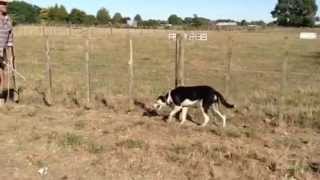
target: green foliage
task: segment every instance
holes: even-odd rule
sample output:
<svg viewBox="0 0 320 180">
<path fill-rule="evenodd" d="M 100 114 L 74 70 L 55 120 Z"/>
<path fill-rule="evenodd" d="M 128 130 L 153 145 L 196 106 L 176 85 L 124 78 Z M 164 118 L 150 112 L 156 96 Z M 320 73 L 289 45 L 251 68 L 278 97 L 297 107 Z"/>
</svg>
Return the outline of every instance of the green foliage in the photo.
<svg viewBox="0 0 320 180">
<path fill-rule="evenodd" d="M 123 20 L 122 15 L 121 14 L 117 12 L 118 13 L 115 13 L 112 19 L 113 23 L 116 24 L 121 24 Z"/>
<path fill-rule="evenodd" d="M 173 25 L 182 25 L 183 23 L 183 22 L 182 18 L 181 18 L 176 15 L 170 15 L 168 19 L 168 22 Z"/>
<path fill-rule="evenodd" d="M 108 11 L 106 10 L 108 9 L 102 8 L 99 10 L 98 10 L 96 18 L 98 24 L 103 25 L 108 24 L 111 20 L 111 18 Z"/>
<path fill-rule="evenodd" d="M 307 26 L 309 27 L 314 25 L 315 20 L 315 16 L 318 8 L 315 0 L 278 0 L 278 2 L 275 8 L 271 13 L 273 17 L 277 19 L 277 24 L 283 26 L 293 26 L 297 27 L 302 26 Z"/>
<path fill-rule="evenodd" d="M 245 20 L 243 20 L 240 22 L 240 26 L 247 26 L 248 24 L 249 23 Z"/>
<path fill-rule="evenodd" d="M 97 20 L 95 16 L 93 15 L 86 15 L 84 18 L 83 24 L 90 26 L 92 25 L 96 25 L 97 24 Z"/>
<path fill-rule="evenodd" d="M 141 15 L 137 14 L 134 18 L 134 19 L 137 23 L 141 23 L 143 21 Z"/>
<path fill-rule="evenodd" d="M 74 148 L 79 146 L 83 144 L 84 142 L 84 140 L 82 136 L 70 133 L 68 133 L 64 135 L 60 141 L 60 145 L 64 147 L 70 147 Z"/>
<path fill-rule="evenodd" d="M 67 22 L 68 18 L 68 13 L 65 7 L 62 5 L 58 6 L 57 4 L 53 7 L 49 7 L 47 10 L 47 16 L 48 17 L 44 18 L 51 22 L 60 23 L 62 23 Z"/>
<path fill-rule="evenodd" d="M 263 21 L 261 20 L 259 21 L 252 21 L 248 24 L 255 25 L 264 26 L 267 24 Z"/>
<path fill-rule="evenodd" d="M 105 25 L 111 22 L 116 25 L 126 24 L 131 19 L 128 17 L 122 16 L 119 12 L 115 13 L 112 18 L 106 8 L 102 8 L 98 10 L 96 16 L 86 14 L 84 11 L 75 8 L 69 13 L 63 5 L 54 4 L 54 6 L 47 8 L 41 8 L 23 1 L 14 1 L 9 4 L 9 12 L 15 24 L 25 24 L 45 22 L 46 23 L 70 24 L 87 25 Z M 314 25 L 314 18 L 317 8 L 315 4 L 315 0 L 279 0 L 279 3 L 276 8 L 271 14 L 278 19 L 279 24 L 300 26 L 302 24 L 309 26 Z M 152 19 L 146 20 L 142 19 L 141 15 L 137 14 L 134 18 L 139 27 L 140 26 L 156 28 L 162 25 L 167 24 L 195 27 L 196 28 L 205 27 L 209 25 L 210 21 L 209 19 L 202 17 L 198 17 L 196 14 L 192 17 L 187 17 L 184 19 L 174 14 L 169 16 L 167 21 L 156 20 Z M 288 9 L 292 10 L 289 22 L 287 15 L 283 16 L 280 13 Z M 265 22 L 259 21 L 248 23 L 244 21 L 241 25 L 250 24 L 265 25 Z M 284 6 L 285 2 L 289 2 L 290 8 Z M 303 17 L 299 15 L 303 13 Z M 222 20 L 227 22 L 229 20 Z M 215 21 L 219 23 L 219 20 Z"/>
<path fill-rule="evenodd" d="M 148 148 L 148 143 L 147 145 L 144 141 L 140 140 L 137 140 L 129 139 L 127 140 L 126 140 L 116 143 L 116 146 L 121 147 L 128 149 L 139 149 Z"/>
<path fill-rule="evenodd" d="M 211 20 L 202 17 L 198 17 L 195 13 L 193 20 L 192 18 L 192 22 L 193 26 L 197 27 L 204 26 L 208 26 L 208 25 L 210 21 Z"/>
<path fill-rule="evenodd" d="M 197 27 L 197 28 L 203 26 L 208 26 L 210 21 L 209 19 L 201 17 L 198 17 L 195 13 L 194 17 L 187 17 L 184 19 L 184 23 L 185 25 Z"/>
<path fill-rule="evenodd" d="M 70 23 L 75 24 L 84 24 L 85 21 L 86 23 L 86 16 L 87 16 L 85 12 L 75 8 L 73 9 L 72 9 L 69 15 L 69 19 L 68 17 Z"/>
<path fill-rule="evenodd" d="M 140 23 L 142 26 L 146 27 L 150 27 L 154 28 L 160 26 L 161 22 L 159 20 L 155 20 L 149 19 L 151 20 L 144 21 Z"/>
<path fill-rule="evenodd" d="M 142 15 L 137 14 L 134 18 L 134 21 L 136 21 L 138 26 L 144 25 L 143 24 L 143 20 L 141 16 Z"/>
<path fill-rule="evenodd" d="M 21 1 L 12 1 L 14 2 L 10 3 L 8 9 L 11 17 L 12 17 L 14 25 L 15 24 L 34 23 L 38 23 L 40 19 L 39 16 L 41 9 L 40 7 Z"/>
<path fill-rule="evenodd" d="M 184 23 L 188 25 L 192 25 L 193 21 L 193 18 L 191 17 L 187 17 L 184 19 Z"/>
</svg>

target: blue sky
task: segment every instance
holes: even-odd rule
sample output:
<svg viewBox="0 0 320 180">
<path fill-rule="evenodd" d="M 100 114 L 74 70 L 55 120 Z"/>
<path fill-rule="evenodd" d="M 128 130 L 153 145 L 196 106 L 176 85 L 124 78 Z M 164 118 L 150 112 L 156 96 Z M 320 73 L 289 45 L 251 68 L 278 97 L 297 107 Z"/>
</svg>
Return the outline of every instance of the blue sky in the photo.
<svg viewBox="0 0 320 180">
<path fill-rule="evenodd" d="M 244 19 L 249 20 L 256 20 L 273 21 L 270 13 L 274 8 L 278 0 L 25 0 L 41 7 L 46 7 L 54 5 L 56 3 L 65 5 L 68 10 L 72 8 L 78 8 L 83 10 L 90 14 L 95 15 L 98 9 L 104 7 L 108 9 L 112 16 L 115 12 L 119 12 L 124 16 L 133 17 L 137 14 L 141 15 L 143 19 L 167 19 L 172 14 L 176 14 L 181 17 L 190 17 L 194 14 L 212 19 L 231 19 L 240 20 Z M 320 0 L 316 0 L 319 7 L 320 7 Z"/>
</svg>

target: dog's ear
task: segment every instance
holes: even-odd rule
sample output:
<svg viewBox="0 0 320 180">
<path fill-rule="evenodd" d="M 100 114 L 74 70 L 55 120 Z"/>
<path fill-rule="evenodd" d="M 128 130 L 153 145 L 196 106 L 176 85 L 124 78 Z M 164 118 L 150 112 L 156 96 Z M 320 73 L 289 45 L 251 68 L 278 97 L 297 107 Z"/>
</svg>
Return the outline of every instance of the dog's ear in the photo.
<svg viewBox="0 0 320 180">
<path fill-rule="evenodd" d="M 165 100 L 166 100 L 164 96 L 160 96 L 156 99 L 158 100 L 162 100 L 161 101 L 165 102 Z"/>
</svg>

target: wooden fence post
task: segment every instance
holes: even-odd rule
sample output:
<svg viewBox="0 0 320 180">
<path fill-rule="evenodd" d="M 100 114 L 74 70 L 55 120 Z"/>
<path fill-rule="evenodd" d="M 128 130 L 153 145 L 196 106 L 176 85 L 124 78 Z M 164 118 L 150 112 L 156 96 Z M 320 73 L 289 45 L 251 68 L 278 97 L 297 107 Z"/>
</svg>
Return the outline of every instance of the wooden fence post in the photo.
<svg viewBox="0 0 320 180">
<path fill-rule="evenodd" d="M 69 24 L 68 29 L 68 35 L 71 36 L 72 34 L 72 29 L 71 24 Z"/>
<path fill-rule="evenodd" d="M 44 97 L 46 102 L 49 106 L 52 105 L 52 89 L 53 85 L 52 80 L 52 70 L 51 66 L 50 49 L 50 42 L 49 37 L 50 36 L 46 35 L 46 63 L 47 73 L 47 77 L 48 85 L 47 92 Z"/>
<path fill-rule="evenodd" d="M 130 58 L 128 63 L 129 67 L 129 73 L 130 77 L 129 82 L 129 111 L 131 111 L 134 107 L 133 108 L 134 104 L 133 92 L 134 84 L 134 77 L 133 60 L 133 44 L 131 36 L 129 41 L 130 47 Z"/>
<path fill-rule="evenodd" d="M 230 88 L 231 72 L 232 59 L 233 53 L 233 39 L 231 35 L 228 38 L 228 43 L 229 41 L 228 45 L 229 45 L 228 49 L 227 58 L 225 64 L 225 69 L 226 67 L 225 74 L 225 96 L 228 96 L 230 92 Z"/>
<path fill-rule="evenodd" d="M 184 85 L 184 39 L 183 41 L 184 37 L 183 34 L 177 34 L 176 41 L 176 56 L 175 73 L 175 87 L 181 86 Z"/>
<path fill-rule="evenodd" d="M 23 36 L 26 36 L 26 28 L 25 24 L 22 28 L 23 32 Z"/>
<path fill-rule="evenodd" d="M 111 23 L 109 23 L 110 29 L 110 35 L 113 35 L 113 24 Z"/>
<path fill-rule="evenodd" d="M 85 52 L 86 68 L 86 84 L 87 90 L 86 95 L 87 93 L 86 108 L 88 108 L 88 110 L 91 106 L 91 84 L 90 80 L 91 82 L 90 73 L 90 32 L 88 32 L 88 35 L 86 41 L 85 48 Z"/>
<path fill-rule="evenodd" d="M 57 36 L 57 28 L 54 24 L 53 27 L 53 36 Z"/>
<path fill-rule="evenodd" d="M 41 28 L 42 32 L 42 36 L 45 36 L 46 32 L 45 34 L 45 27 L 42 23 Z"/>
<path fill-rule="evenodd" d="M 284 116 L 286 108 L 285 102 L 286 98 L 287 83 L 288 77 L 288 69 L 289 51 L 289 42 L 288 37 L 286 37 L 284 38 L 286 46 L 285 49 L 285 57 L 282 63 L 282 74 L 280 88 L 280 94 L 279 111 L 279 119 L 280 121 L 284 120 Z"/>
</svg>

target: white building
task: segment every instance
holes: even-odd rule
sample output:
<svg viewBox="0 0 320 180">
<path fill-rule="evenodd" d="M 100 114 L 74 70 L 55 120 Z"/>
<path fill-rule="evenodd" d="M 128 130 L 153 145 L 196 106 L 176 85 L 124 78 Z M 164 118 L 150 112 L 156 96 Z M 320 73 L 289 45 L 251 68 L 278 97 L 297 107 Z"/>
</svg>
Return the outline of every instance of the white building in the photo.
<svg viewBox="0 0 320 180">
<path fill-rule="evenodd" d="M 131 27 L 135 27 L 134 28 L 138 27 L 138 22 L 134 20 L 129 20 L 128 22 L 127 20 L 127 25 Z"/>
<path fill-rule="evenodd" d="M 215 24 L 217 25 L 215 26 L 237 26 L 237 22 L 219 22 Z"/>
</svg>

